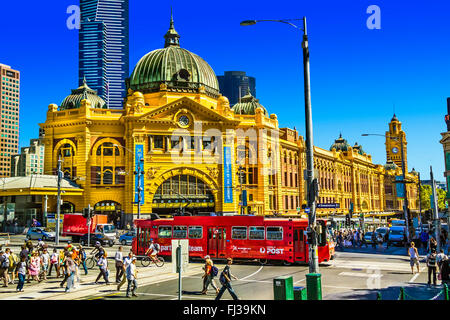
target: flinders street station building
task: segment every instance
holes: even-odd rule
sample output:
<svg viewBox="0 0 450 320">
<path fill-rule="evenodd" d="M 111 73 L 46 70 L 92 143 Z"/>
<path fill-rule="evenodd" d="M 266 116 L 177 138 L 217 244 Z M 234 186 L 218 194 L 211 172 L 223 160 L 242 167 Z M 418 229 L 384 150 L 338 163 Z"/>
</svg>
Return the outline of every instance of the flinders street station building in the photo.
<svg viewBox="0 0 450 320">
<path fill-rule="evenodd" d="M 44 171 L 56 174 L 59 160 L 65 177 L 73 188 L 62 194 L 63 203 L 62 212 L 80 212 L 89 205 L 98 213 L 108 214 L 112 220 L 132 221 L 140 210 L 140 218 L 148 218 L 152 212 L 162 216 L 174 215 L 182 209 L 190 215 L 212 214 L 222 215 L 243 214 L 290 216 L 303 216 L 306 200 L 304 173 L 306 166 L 305 140 L 296 130 L 280 127 L 277 115 L 249 93 L 231 108 L 227 98 L 221 94 L 215 73 L 205 60 L 180 46 L 180 37 L 171 21 L 170 28 L 166 34 L 164 48 L 151 51 L 139 61 L 127 82 L 127 96 L 122 110 L 112 109 L 86 83 L 74 90 L 60 105 L 52 104 L 48 107 L 46 122 L 39 125 L 45 132 L 45 152 Z M 387 163 L 383 165 L 372 163 L 372 157 L 364 151 L 361 145 L 351 145 L 340 135 L 328 149 L 314 147 L 315 175 L 320 184 L 318 216 L 343 215 L 352 207 L 355 214 L 363 213 L 368 216 L 402 214 L 404 200 L 395 182 L 402 173 L 400 150 L 403 146 L 407 169 L 406 137 L 400 122 L 394 114 L 386 134 L 386 147 Z M 418 212 L 418 176 L 413 170 L 406 175 L 408 204 L 411 214 Z M 48 212 L 56 212 L 56 197 L 51 195 L 48 199 Z"/>
</svg>

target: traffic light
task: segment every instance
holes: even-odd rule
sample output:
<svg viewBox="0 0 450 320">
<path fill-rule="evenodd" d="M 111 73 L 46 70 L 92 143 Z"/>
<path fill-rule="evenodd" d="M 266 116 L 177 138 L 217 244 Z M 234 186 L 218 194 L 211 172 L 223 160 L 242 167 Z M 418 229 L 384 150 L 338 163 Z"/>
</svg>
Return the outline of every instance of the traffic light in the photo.
<svg viewBox="0 0 450 320">
<path fill-rule="evenodd" d="M 92 217 L 93 215 L 94 210 L 89 207 L 85 208 L 84 208 L 82 212 L 82 216 L 86 219 L 88 219 Z"/>
<path fill-rule="evenodd" d="M 351 225 L 350 214 L 347 214 L 345 218 L 345 225 L 349 227 Z"/>
</svg>

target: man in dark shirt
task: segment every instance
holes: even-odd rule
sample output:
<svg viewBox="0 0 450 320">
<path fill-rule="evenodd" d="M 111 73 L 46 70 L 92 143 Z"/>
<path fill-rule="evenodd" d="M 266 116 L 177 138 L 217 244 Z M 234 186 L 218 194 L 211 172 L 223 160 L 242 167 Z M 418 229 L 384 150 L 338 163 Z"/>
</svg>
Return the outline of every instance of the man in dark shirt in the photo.
<svg viewBox="0 0 450 320">
<path fill-rule="evenodd" d="M 239 300 L 231 285 L 231 280 L 232 278 L 236 280 L 238 280 L 238 278 L 231 274 L 230 269 L 232 262 L 232 258 L 228 258 L 227 260 L 227 264 L 222 272 L 220 276 L 220 281 L 222 285 L 222 287 L 217 295 L 215 300 L 220 300 L 220 299 L 225 291 L 226 290 L 228 290 L 230 294 L 233 298 L 235 300 Z"/>
<path fill-rule="evenodd" d="M 445 284 L 450 285 L 450 259 L 447 259 L 442 262 L 441 272 L 441 276 L 442 284 L 447 283 Z"/>
</svg>

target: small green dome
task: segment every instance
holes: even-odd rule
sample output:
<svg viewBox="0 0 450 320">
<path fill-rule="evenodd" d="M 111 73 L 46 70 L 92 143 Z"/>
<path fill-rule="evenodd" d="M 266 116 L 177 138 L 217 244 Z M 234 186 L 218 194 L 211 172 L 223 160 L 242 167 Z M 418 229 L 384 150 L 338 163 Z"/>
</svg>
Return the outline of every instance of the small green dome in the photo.
<svg viewBox="0 0 450 320">
<path fill-rule="evenodd" d="M 395 170 L 399 167 L 391 160 L 388 160 L 386 164 L 384 166 L 385 170 Z"/>
<path fill-rule="evenodd" d="M 259 103 L 259 99 L 257 99 L 251 95 L 250 91 L 248 91 L 247 95 L 241 98 L 241 101 L 234 105 L 232 108 L 235 114 L 250 115 L 254 115 L 256 114 L 256 110 L 258 107 L 262 109 L 265 116 L 269 117 L 268 111 Z"/>
<path fill-rule="evenodd" d="M 59 109 L 61 111 L 71 109 L 75 109 L 80 108 L 82 100 L 86 99 L 91 103 L 91 107 L 94 108 L 106 109 L 107 107 L 106 102 L 102 98 L 98 96 L 96 91 L 88 87 L 85 79 L 82 84 L 79 88 L 72 90 L 72 93 L 63 100 Z"/>
<path fill-rule="evenodd" d="M 179 41 L 180 37 L 173 26 L 173 20 L 171 17 L 170 27 L 165 36 L 165 47 L 150 52 L 140 59 L 128 80 L 128 87 L 134 91 L 149 92 L 155 92 L 160 90 L 160 85 L 164 83 L 169 91 L 193 92 L 198 90 L 201 86 L 205 86 L 205 92 L 214 97 L 219 97 L 219 85 L 216 75 L 207 62 L 197 55 L 185 49 L 180 48 Z"/>
<path fill-rule="evenodd" d="M 343 137 L 342 139 L 342 134 L 340 134 L 339 138 L 335 140 L 334 144 L 330 147 L 330 152 L 332 149 L 336 149 L 338 151 L 349 151 L 347 150 L 351 147 L 349 143 L 348 145 L 347 139 L 346 141 Z"/>
<path fill-rule="evenodd" d="M 356 149 L 360 155 L 364 155 L 365 151 L 363 150 L 361 145 L 358 145 L 357 141 L 353 147 L 353 149 Z"/>
</svg>

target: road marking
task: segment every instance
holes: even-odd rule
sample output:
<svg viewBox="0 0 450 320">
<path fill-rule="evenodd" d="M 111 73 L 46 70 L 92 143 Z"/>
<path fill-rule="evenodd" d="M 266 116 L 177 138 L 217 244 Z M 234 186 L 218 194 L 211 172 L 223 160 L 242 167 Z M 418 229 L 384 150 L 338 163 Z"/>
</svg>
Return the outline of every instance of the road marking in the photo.
<svg viewBox="0 0 450 320">
<path fill-rule="evenodd" d="M 422 272 L 424 268 L 420 268 L 419 271 L 419 273 L 416 273 L 409 281 L 410 283 L 415 281 L 420 274 L 421 270 Z"/>
<path fill-rule="evenodd" d="M 384 275 L 378 274 L 366 273 L 362 273 L 346 272 L 342 272 L 338 274 L 340 275 L 338 276 L 343 276 L 358 277 L 375 278 L 379 278 L 383 276 Z"/>
<path fill-rule="evenodd" d="M 257 271 L 245 277 L 240 279 L 240 280 L 244 280 L 253 276 L 260 272 L 263 268 L 263 266 L 261 266 Z"/>
<path fill-rule="evenodd" d="M 306 278 L 299 280 L 294 283 L 295 284 L 297 284 L 298 283 L 306 280 Z"/>
</svg>

